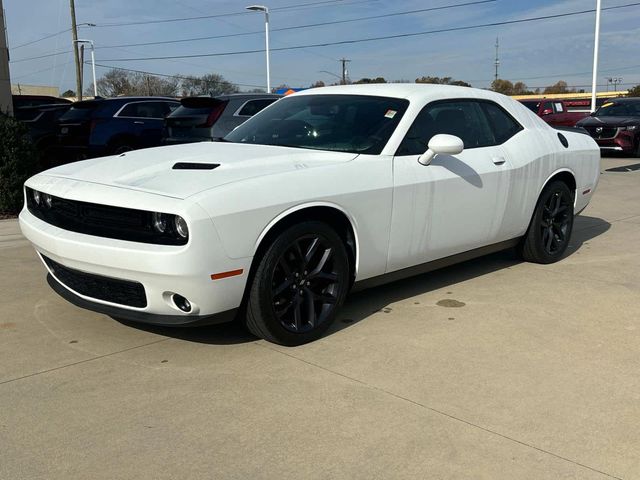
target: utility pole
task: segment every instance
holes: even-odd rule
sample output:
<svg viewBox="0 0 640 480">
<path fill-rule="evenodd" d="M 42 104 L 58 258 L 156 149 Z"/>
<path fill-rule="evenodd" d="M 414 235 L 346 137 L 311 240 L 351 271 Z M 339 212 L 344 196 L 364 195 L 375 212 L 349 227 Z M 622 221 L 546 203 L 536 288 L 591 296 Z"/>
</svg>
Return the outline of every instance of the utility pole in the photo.
<svg viewBox="0 0 640 480">
<path fill-rule="evenodd" d="M 0 0 L 0 25 L 3 30 L 0 36 L 0 112 L 11 115 L 13 111 L 12 103 L 11 88 L 9 61 L 9 55 L 6 32 L 6 20 L 5 22 L 2 0 Z"/>
<path fill-rule="evenodd" d="M 499 67 L 500 63 L 499 58 L 499 39 L 500 38 L 496 37 L 496 43 L 495 45 L 496 53 L 494 65 L 495 65 L 495 80 L 498 80 L 499 76 Z"/>
<path fill-rule="evenodd" d="M 342 65 L 342 85 L 346 85 L 347 84 L 348 74 L 347 67 L 347 63 L 351 62 L 351 60 L 344 58 L 343 57 L 340 61 Z"/>
<path fill-rule="evenodd" d="M 73 42 L 73 47 L 76 70 L 76 86 L 77 92 L 76 96 L 78 101 L 82 101 L 82 79 L 81 66 L 79 54 L 79 47 L 77 42 L 78 38 L 76 18 L 75 7 L 75 0 L 70 0 L 70 4 L 71 22 Z"/>
</svg>

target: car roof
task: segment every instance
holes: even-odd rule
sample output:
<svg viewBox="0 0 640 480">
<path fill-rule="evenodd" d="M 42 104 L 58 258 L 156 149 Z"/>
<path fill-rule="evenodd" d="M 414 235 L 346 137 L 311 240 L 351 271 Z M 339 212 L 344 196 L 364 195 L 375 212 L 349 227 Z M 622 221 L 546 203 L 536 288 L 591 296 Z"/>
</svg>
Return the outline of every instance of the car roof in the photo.
<svg viewBox="0 0 640 480">
<path fill-rule="evenodd" d="M 614 103 L 635 103 L 640 102 L 640 97 L 626 97 L 622 98 L 612 98 L 607 100 L 607 102 Z"/>
<path fill-rule="evenodd" d="M 259 99 L 277 99 L 282 97 L 283 95 L 267 93 L 236 93 L 232 94 L 215 95 L 214 98 L 223 99 L 238 99 L 242 100 Z"/>
<path fill-rule="evenodd" d="M 331 94 L 358 95 L 377 96 L 399 98 L 410 100 L 425 100 L 429 101 L 441 98 L 475 98 L 493 100 L 505 97 L 495 92 L 468 87 L 430 84 L 418 84 L 414 83 L 398 84 L 370 84 L 344 85 L 314 88 L 294 93 L 288 96 Z"/>
</svg>

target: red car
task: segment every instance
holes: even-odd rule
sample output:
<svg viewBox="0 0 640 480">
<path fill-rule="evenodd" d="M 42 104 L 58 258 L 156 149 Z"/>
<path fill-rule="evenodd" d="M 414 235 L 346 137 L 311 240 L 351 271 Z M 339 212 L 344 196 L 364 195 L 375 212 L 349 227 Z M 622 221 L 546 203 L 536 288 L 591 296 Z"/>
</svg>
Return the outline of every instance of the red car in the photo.
<svg viewBox="0 0 640 480">
<path fill-rule="evenodd" d="M 590 116 L 580 121 L 577 125 L 587 130 L 600 147 L 602 152 L 619 152 L 640 157 L 640 98 L 616 98 L 605 103 Z"/>
<path fill-rule="evenodd" d="M 553 99 L 535 99 L 533 100 L 521 100 L 521 103 L 531 110 L 552 126 L 560 126 L 571 127 L 575 126 L 578 121 L 589 115 L 587 112 L 569 112 L 565 101 Z"/>
</svg>

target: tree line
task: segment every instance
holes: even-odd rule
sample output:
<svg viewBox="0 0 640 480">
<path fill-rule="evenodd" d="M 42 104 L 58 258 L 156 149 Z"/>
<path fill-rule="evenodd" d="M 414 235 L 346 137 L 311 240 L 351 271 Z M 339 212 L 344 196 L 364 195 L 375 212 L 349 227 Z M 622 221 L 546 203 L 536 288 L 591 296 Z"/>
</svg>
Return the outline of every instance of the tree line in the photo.
<svg viewBox="0 0 640 480">
<path fill-rule="evenodd" d="M 226 79 L 221 74 L 211 73 L 200 76 L 190 75 L 161 76 L 119 69 L 115 68 L 105 73 L 97 82 L 98 95 L 104 97 L 129 96 L 168 96 L 173 97 L 207 95 L 213 96 L 240 92 L 239 86 Z M 566 81 L 561 80 L 544 88 L 531 89 L 522 81 L 513 82 L 502 79 L 497 79 L 492 82 L 490 90 L 507 95 L 559 94 L 564 93 L 585 93 L 584 89 L 579 90 L 569 87 Z M 462 86 L 471 87 L 470 83 L 450 77 L 424 76 L 417 78 L 413 81 L 407 80 L 395 80 L 391 81 L 379 76 L 370 78 L 365 77 L 350 83 L 359 84 L 404 83 L 418 83 Z M 629 96 L 640 96 L 640 85 L 629 90 Z M 309 88 L 323 87 L 327 84 L 320 80 L 310 84 Z M 93 84 L 86 90 L 85 95 L 93 96 Z M 62 96 L 75 97 L 75 92 L 68 90 Z M 249 91 L 255 93 L 264 93 L 265 89 L 255 88 Z M 286 84 L 281 84 L 273 90 L 291 88 Z"/>
</svg>

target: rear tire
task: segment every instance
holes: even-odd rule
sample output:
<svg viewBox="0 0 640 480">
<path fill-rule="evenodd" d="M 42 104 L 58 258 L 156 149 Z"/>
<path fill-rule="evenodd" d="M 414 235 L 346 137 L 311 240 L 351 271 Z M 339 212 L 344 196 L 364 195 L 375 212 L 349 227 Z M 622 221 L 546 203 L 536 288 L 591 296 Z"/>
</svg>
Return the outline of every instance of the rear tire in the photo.
<svg viewBox="0 0 640 480">
<path fill-rule="evenodd" d="M 538 200 L 530 225 L 519 247 L 519 252 L 525 261 L 543 264 L 554 263 L 562 258 L 568 246 L 572 231 L 574 216 L 574 195 L 567 185 L 561 181 L 553 181 L 544 188 Z"/>
<path fill-rule="evenodd" d="M 345 247 L 339 235 L 327 224 L 317 221 L 309 221 L 292 226 L 278 235 L 264 253 L 252 278 L 246 307 L 246 325 L 251 333 L 271 342 L 287 346 L 301 345 L 317 339 L 329 328 L 345 298 L 349 287 L 349 263 Z"/>
</svg>

